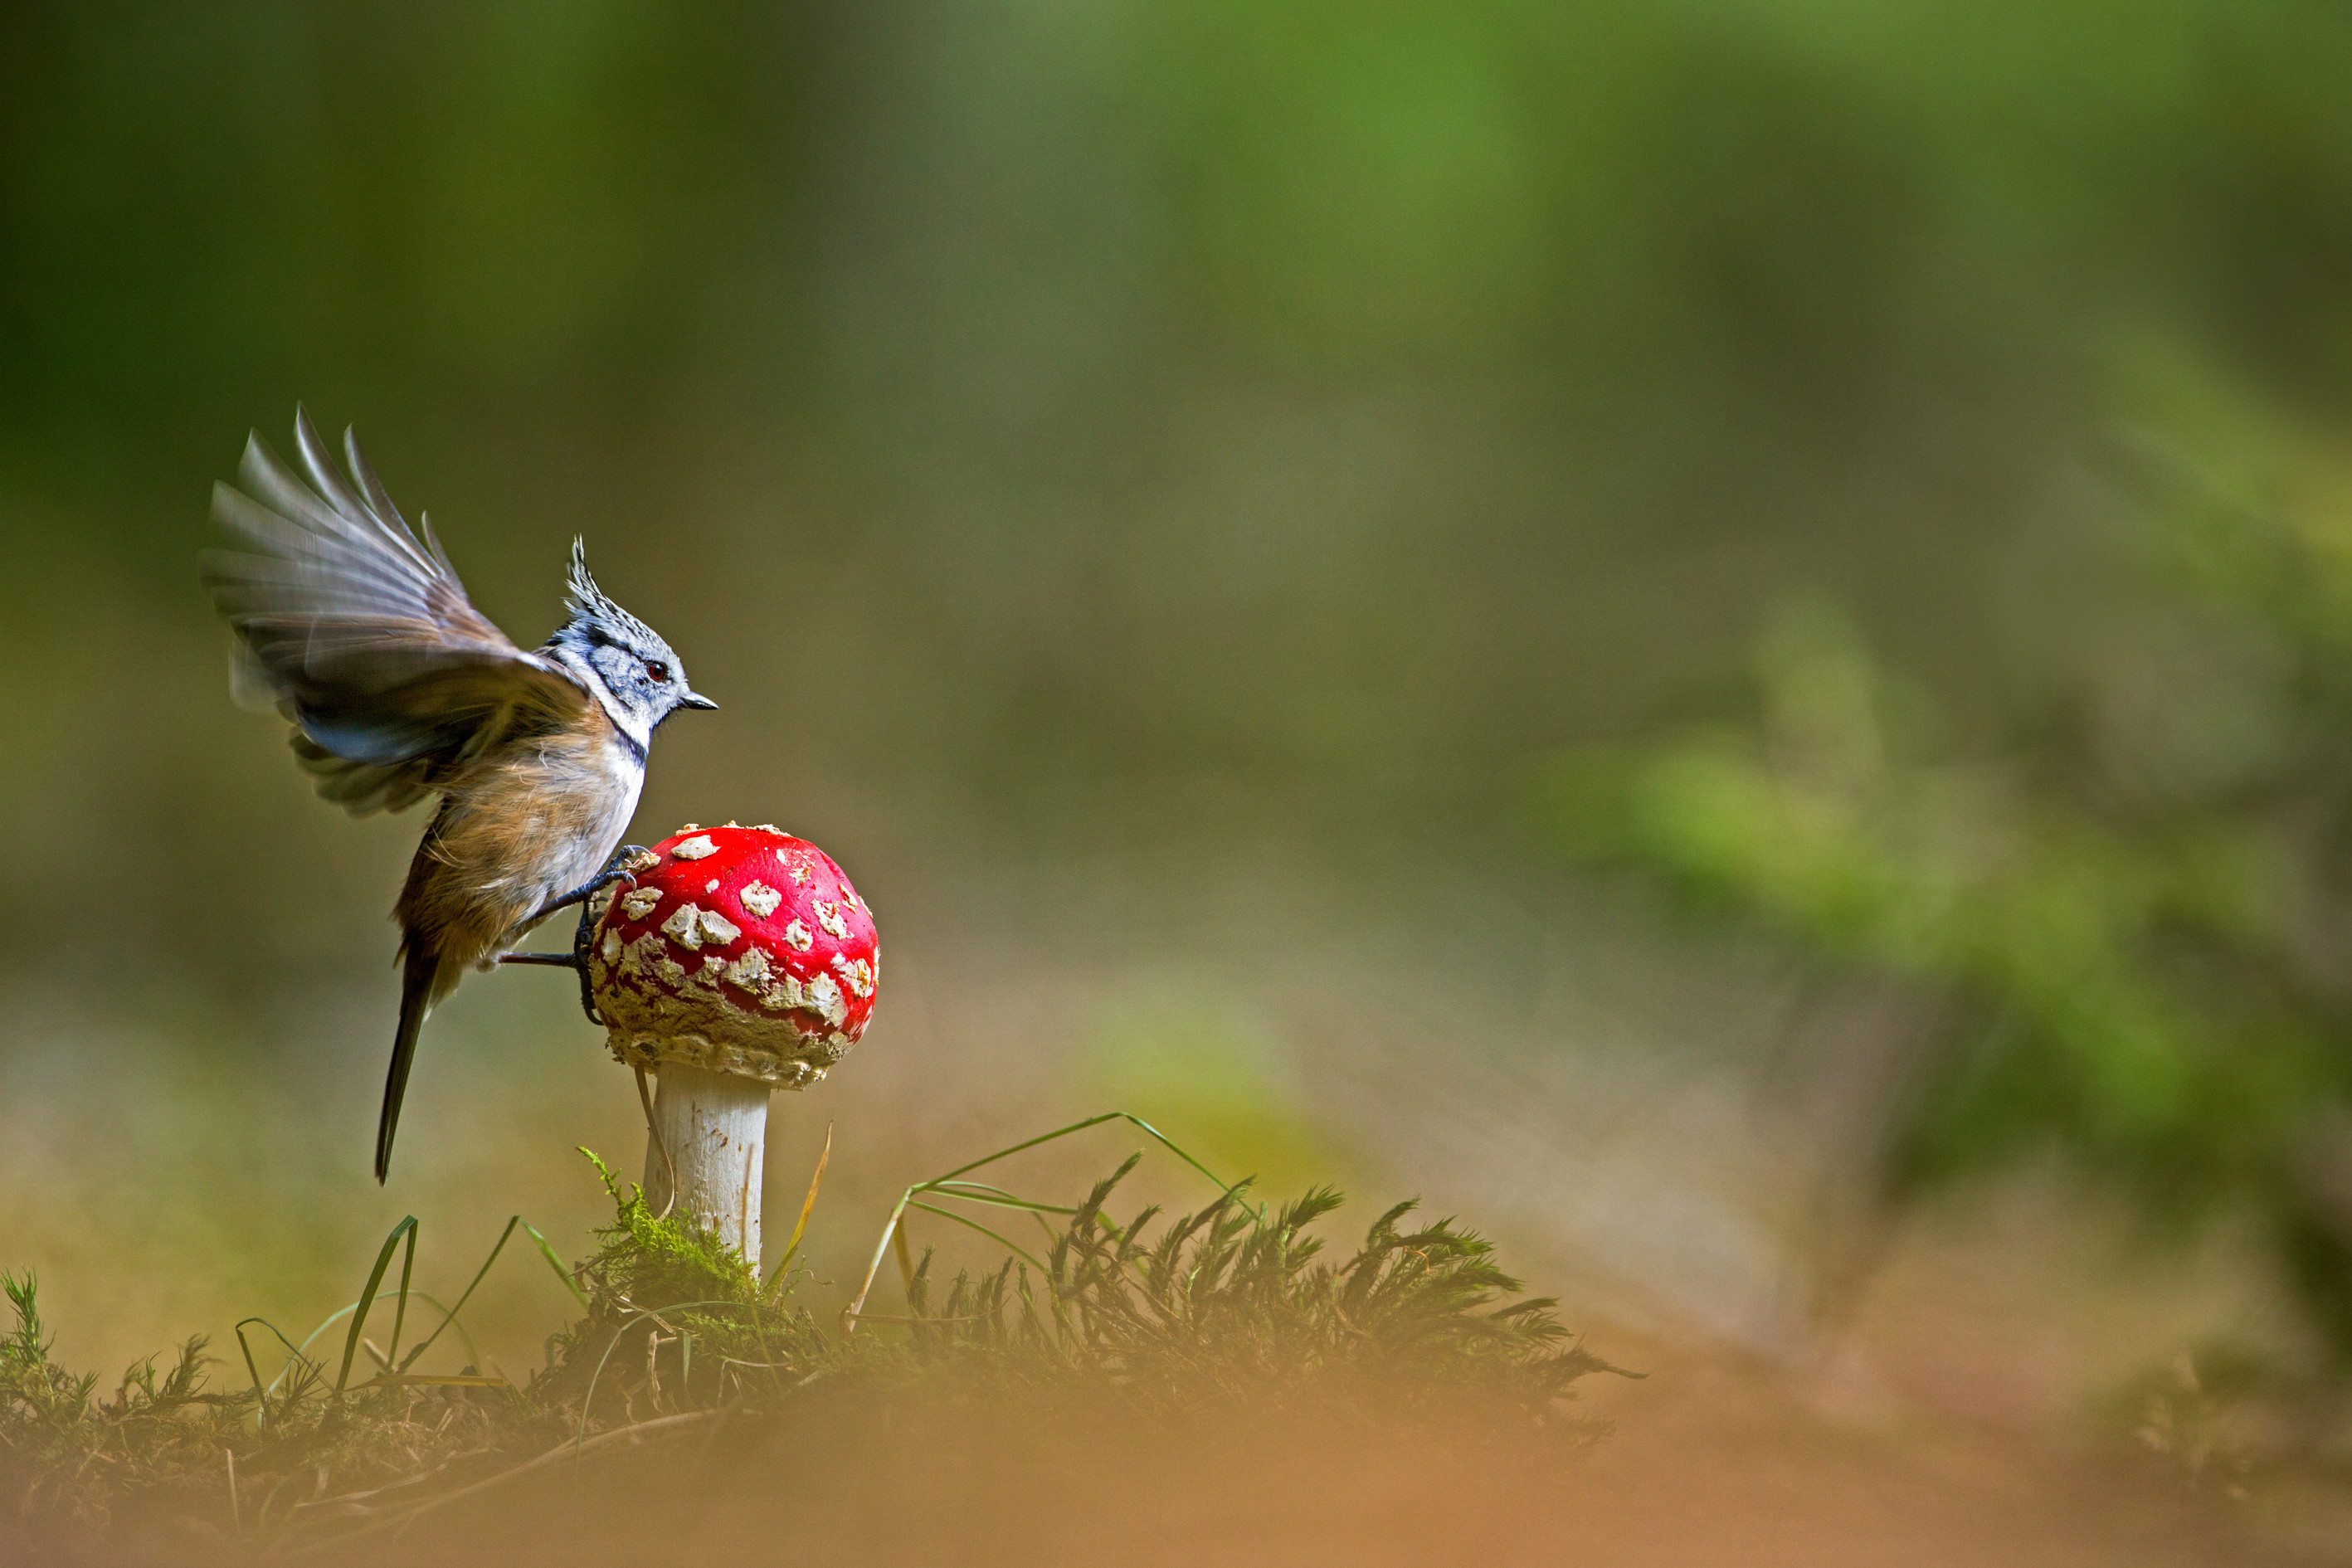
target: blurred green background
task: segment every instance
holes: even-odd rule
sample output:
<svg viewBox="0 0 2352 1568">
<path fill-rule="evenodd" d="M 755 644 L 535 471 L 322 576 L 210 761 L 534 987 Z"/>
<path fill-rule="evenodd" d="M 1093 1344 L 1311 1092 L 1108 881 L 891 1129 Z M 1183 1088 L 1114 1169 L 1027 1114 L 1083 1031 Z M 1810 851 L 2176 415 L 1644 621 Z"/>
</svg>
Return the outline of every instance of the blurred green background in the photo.
<svg viewBox="0 0 2352 1568">
<path fill-rule="evenodd" d="M 39 1267 L 68 1359 L 114 1359 L 249 1310 L 315 1319 L 404 1211 L 456 1274 L 519 1207 L 574 1254 L 600 1201 L 572 1143 L 635 1163 L 635 1096 L 549 975 L 473 980 L 428 1031 L 390 1190 L 363 1169 L 394 996 L 386 910 L 421 817 L 352 824 L 307 795 L 273 721 L 234 710 L 194 557 L 248 427 L 284 446 L 298 396 L 330 430 L 353 422 L 400 503 L 430 510 L 479 606 L 526 644 L 551 629 L 573 532 L 614 595 L 667 633 L 721 712 L 664 731 L 635 837 L 692 819 L 774 820 L 826 846 L 880 911 L 891 982 L 861 1053 L 781 1112 L 769 1203 L 788 1207 L 828 1120 L 839 1123 L 818 1255 L 849 1268 L 893 1186 L 1069 1117 L 1121 1103 L 1192 1136 L 1222 1167 L 1462 1206 L 1580 1308 L 1784 1347 L 1812 1333 L 1898 1205 L 1959 1173 L 2021 1169 L 2242 1238 L 2196 1303 L 2148 1283 L 2145 1341 L 2219 1328 L 2312 1366 L 2352 1341 L 2352 1120 L 2346 1108 L 2352 637 L 2352 15 L 2331 4 L 1937 3 L 289 5 L 13 5 L 0 16 L 0 523 L 10 670 L 0 681 L 0 1262 Z M 520 1278 L 492 1307 L 523 1363 L 562 1298 Z"/>
</svg>

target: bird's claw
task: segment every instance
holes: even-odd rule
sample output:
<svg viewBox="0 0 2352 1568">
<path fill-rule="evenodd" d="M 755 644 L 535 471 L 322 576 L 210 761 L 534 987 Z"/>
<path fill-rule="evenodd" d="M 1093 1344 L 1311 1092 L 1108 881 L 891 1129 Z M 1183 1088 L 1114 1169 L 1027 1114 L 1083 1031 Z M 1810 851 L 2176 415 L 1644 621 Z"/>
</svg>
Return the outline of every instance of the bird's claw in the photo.
<svg viewBox="0 0 2352 1568">
<path fill-rule="evenodd" d="M 591 952 L 595 927 L 611 904 L 611 888 L 625 881 L 633 891 L 637 884 L 635 873 L 658 864 L 658 857 L 641 845 L 623 845 L 611 856 L 597 876 L 588 884 L 586 896 L 583 898 L 572 946 L 573 966 L 580 981 L 582 1010 L 592 1024 L 603 1027 L 605 1023 L 594 1003 L 591 962 Z"/>
<path fill-rule="evenodd" d="M 624 846 L 611 856 L 597 874 L 573 889 L 548 900 L 524 922 L 531 925 L 574 903 L 592 908 L 595 897 L 618 881 L 626 880 L 633 889 L 636 885 L 635 873 L 658 864 L 658 858 L 640 846 Z"/>
<path fill-rule="evenodd" d="M 594 1004 L 591 956 L 595 927 L 610 905 L 610 889 L 624 881 L 633 889 L 637 886 L 635 873 L 659 864 L 659 858 L 643 846 L 624 845 L 610 858 L 598 874 L 574 891 L 544 906 L 534 921 L 576 902 L 580 909 L 569 959 L 549 954 L 505 954 L 501 962 L 536 963 L 573 969 L 579 978 L 583 1011 L 592 1024 L 604 1027 L 605 1023 Z"/>
<path fill-rule="evenodd" d="M 604 1027 L 604 1022 L 594 1003 L 591 967 L 591 952 L 594 929 L 601 912 L 596 907 L 596 900 L 593 898 L 583 900 L 580 918 L 576 926 L 572 950 L 573 964 L 579 980 L 581 1002 L 583 1012 L 592 1025 Z"/>
</svg>

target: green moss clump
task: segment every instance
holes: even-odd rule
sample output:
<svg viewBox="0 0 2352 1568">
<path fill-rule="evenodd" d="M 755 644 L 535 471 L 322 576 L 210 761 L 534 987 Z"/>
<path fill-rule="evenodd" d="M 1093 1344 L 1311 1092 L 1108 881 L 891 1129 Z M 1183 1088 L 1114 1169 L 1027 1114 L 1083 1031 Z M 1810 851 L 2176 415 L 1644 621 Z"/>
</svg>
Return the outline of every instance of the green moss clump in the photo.
<svg viewBox="0 0 2352 1568">
<path fill-rule="evenodd" d="M 542 1404 L 619 1414 L 707 1407 L 759 1394 L 775 1395 L 837 1359 L 840 1350 L 807 1308 L 790 1300 L 794 1275 L 789 1255 L 764 1286 L 750 1259 L 678 1216 L 656 1213 L 640 1186 L 626 1184 L 592 1152 L 588 1154 L 615 1206 L 614 1221 L 598 1231 L 599 1247 L 573 1276 L 589 1309 L 585 1317 L 548 1340 L 546 1369 L 530 1384 L 530 1395 Z"/>
</svg>

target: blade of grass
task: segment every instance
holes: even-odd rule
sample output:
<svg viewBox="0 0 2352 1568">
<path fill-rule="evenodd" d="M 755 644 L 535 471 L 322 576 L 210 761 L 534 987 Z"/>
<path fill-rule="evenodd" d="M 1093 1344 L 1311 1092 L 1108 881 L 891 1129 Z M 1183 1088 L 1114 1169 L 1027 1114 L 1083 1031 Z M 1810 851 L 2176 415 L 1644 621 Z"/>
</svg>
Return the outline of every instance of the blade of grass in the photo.
<svg viewBox="0 0 2352 1568">
<path fill-rule="evenodd" d="M 845 1331 L 852 1332 L 886 1254 L 898 1236 L 906 1208 L 921 1193 L 936 1191 L 971 1172 L 1020 1152 L 1108 1122 L 1124 1121 L 1144 1131 L 1230 1197 L 1238 1194 L 1240 1186 L 1224 1183 L 1192 1154 L 1144 1120 L 1120 1110 L 1102 1113 L 1013 1144 L 907 1189 L 888 1216 L 857 1294 L 841 1314 Z M 1252 1212 L 1244 1203 L 1238 1205 L 1258 1228 L 1264 1226 L 1263 1208 Z M 957 1184 L 977 1188 L 986 1184 Z"/>
<path fill-rule="evenodd" d="M 1048 1204 L 1022 1198 L 1005 1190 L 982 1184 L 958 1182 L 942 1182 L 929 1184 L 930 1190 L 941 1196 L 953 1197 L 978 1203 L 1027 1210 L 1042 1214 L 1074 1215 L 1079 1212 L 1076 1206 Z"/>
<path fill-rule="evenodd" d="M 1193 1156 L 1150 1123 L 1132 1114 L 1119 1110 L 1097 1115 L 1015 1144 L 950 1171 L 923 1185 L 935 1186 L 1021 1152 L 1108 1121 L 1124 1121 L 1141 1130 L 1176 1155 L 1221 1191 L 1231 1193 L 1235 1187 L 1222 1181 Z"/>
<path fill-rule="evenodd" d="M 854 1332 L 857 1318 L 869 1293 L 884 1257 L 898 1229 L 906 1207 L 912 1200 L 919 1185 L 907 1189 L 892 1209 L 857 1294 L 843 1310 L 841 1320 L 845 1333 Z"/>
<path fill-rule="evenodd" d="M 288 1336 L 267 1320 L 257 1317 L 249 1317 L 237 1322 L 233 1328 L 256 1391 L 257 1419 L 266 1426 L 268 1416 L 268 1392 L 261 1384 L 249 1345 L 245 1337 L 245 1329 L 251 1324 L 257 1324 L 268 1329 L 288 1348 L 293 1360 L 305 1360 L 302 1350 L 295 1346 Z M 275 1387 L 277 1380 L 273 1379 L 270 1387 Z"/>
<path fill-rule="evenodd" d="M 564 1266 L 545 1237 L 527 1221 L 520 1221 L 522 1228 L 529 1234 L 550 1266 L 583 1311 L 592 1310 L 590 1303 L 571 1272 Z"/>
<path fill-rule="evenodd" d="M 982 1184 L 956 1182 L 934 1184 L 931 1189 L 937 1195 L 1025 1212 L 1039 1225 L 1050 1242 L 1060 1235 L 1045 1219 L 1046 1215 L 1074 1216 L 1082 1212 L 1076 1206 L 1048 1204 L 1024 1199 L 1003 1189 Z M 1119 1228 L 1103 1215 L 1096 1217 L 1115 1240 L 1119 1237 Z"/>
<path fill-rule="evenodd" d="M 1017 1244 L 990 1227 L 949 1210 L 919 1202 L 913 1202 L 910 1206 L 944 1217 L 989 1237 L 1022 1258 L 1044 1273 L 1045 1268 L 1037 1258 Z"/>
<path fill-rule="evenodd" d="M 389 1267 L 394 1248 L 405 1236 L 412 1261 L 417 1221 L 412 1214 L 394 1226 L 381 1248 L 370 1277 L 354 1310 L 334 1392 L 340 1396 L 344 1391 L 369 1308 L 376 1298 L 376 1293 Z"/>
<path fill-rule="evenodd" d="M 512 1215 L 478 1270 L 453 1308 L 445 1309 L 441 1323 L 400 1363 L 397 1370 L 404 1372 L 415 1363 L 446 1329 L 457 1321 L 457 1317 L 489 1270 L 517 1227 L 529 1232 L 584 1310 L 588 1304 L 570 1277 L 562 1268 L 546 1239 L 519 1214 Z M 469 1364 L 479 1365 L 479 1357 L 469 1336 L 460 1323 L 457 1330 L 467 1344 Z"/>
<path fill-rule="evenodd" d="M 385 1370 L 390 1370 L 397 1354 L 410 1294 L 417 1233 L 416 1226 L 411 1225 L 404 1250 L 401 1279 L 395 1307 L 395 1321 L 383 1357 Z"/>
<path fill-rule="evenodd" d="M 346 1305 L 331 1314 L 311 1331 L 298 1349 L 306 1354 L 310 1345 L 337 1322 L 352 1314 L 360 1305 L 357 1301 Z M 444 1311 L 448 1310 L 437 1299 L 422 1290 L 413 1292 L 417 1299 Z M 379 1300 L 391 1299 L 398 1293 L 394 1290 L 382 1290 L 373 1300 Z M 471 1342 L 461 1321 L 457 1330 L 471 1347 Z"/>
<path fill-rule="evenodd" d="M 800 1246 L 814 1208 L 829 1159 L 833 1140 L 834 1124 L 829 1121 L 821 1152 L 786 1248 L 772 1274 L 768 1289 L 772 1290 L 778 1288 Z"/>
</svg>

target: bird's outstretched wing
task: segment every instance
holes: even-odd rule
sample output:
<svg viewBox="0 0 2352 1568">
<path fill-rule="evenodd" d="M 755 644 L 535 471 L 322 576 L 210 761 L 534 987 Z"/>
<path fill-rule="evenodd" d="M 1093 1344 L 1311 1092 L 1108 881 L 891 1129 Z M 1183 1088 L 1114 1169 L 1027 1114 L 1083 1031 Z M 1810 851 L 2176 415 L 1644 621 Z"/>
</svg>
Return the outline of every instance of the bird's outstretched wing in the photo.
<svg viewBox="0 0 2352 1568">
<path fill-rule="evenodd" d="M 295 752 L 320 780 L 320 793 L 356 814 L 401 809 L 439 788 L 453 771 L 509 736 L 576 720 L 591 698 L 554 664 L 518 647 L 472 606 L 427 519 L 421 542 L 398 512 L 350 432 L 344 437 L 350 479 L 339 474 L 306 414 L 297 408 L 296 436 L 300 478 L 256 436 L 247 442 L 236 487 L 215 485 L 212 516 L 247 550 L 206 552 L 204 575 L 216 605 L 238 634 L 240 694 L 267 698 L 295 723 Z"/>
</svg>

